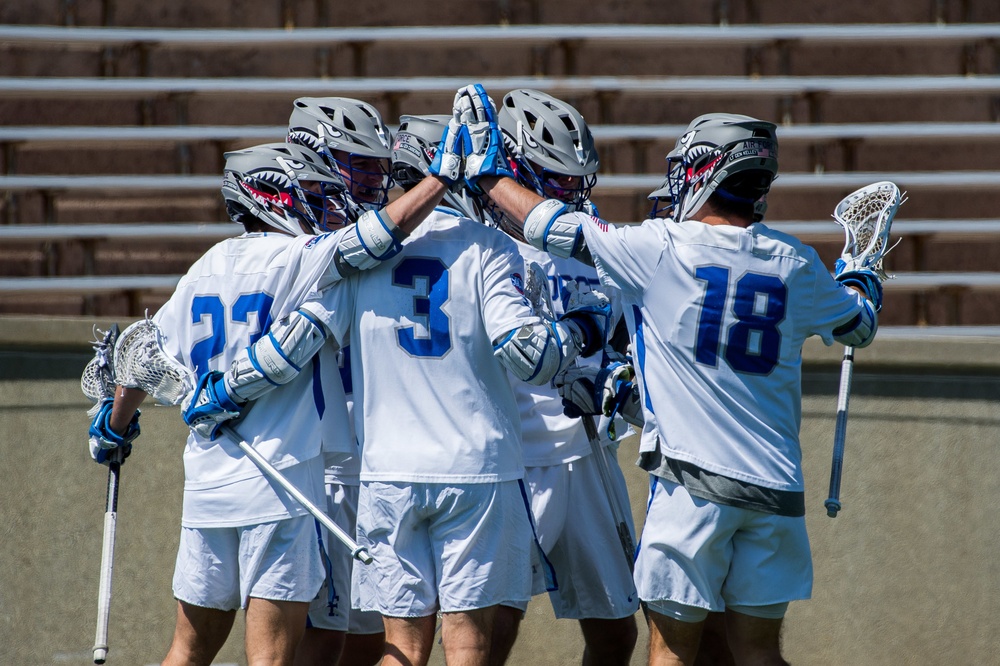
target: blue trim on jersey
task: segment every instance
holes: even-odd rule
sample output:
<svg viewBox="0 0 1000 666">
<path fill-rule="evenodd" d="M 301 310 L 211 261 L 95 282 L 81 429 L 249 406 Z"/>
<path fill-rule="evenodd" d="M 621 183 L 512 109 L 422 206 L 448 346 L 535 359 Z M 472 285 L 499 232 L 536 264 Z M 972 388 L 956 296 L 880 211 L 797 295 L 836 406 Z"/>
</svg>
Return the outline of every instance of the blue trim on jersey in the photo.
<svg viewBox="0 0 1000 666">
<path fill-rule="evenodd" d="M 321 525 L 319 521 L 314 519 L 314 523 L 316 528 L 318 544 L 327 582 L 327 596 L 328 616 L 332 617 L 336 615 L 336 610 L 339 604 L 339 598 L 335 591 L 332 564 L 324 544 Z"/>
<path fill-rule="evenodd" d="M 524 504 L 531 529 L 534 543 L 538 551 L 543 568 L 543 575 L 545 582 L 547 592 L 558 591 L 558 585 L 556 572 L 554 567 L 542 548 L 538 539 L 530 501 L 523 479 L 518 479 L 518 483 L 522 498 Z"/>
<path fill-rule="evenodd" d="M 463 218 L 466 216 L 456 209 L 447 206 L 439 205 L 434 208 L 435 211 L 438 212 L 459 218 Z"/>
<path fill-rule="evenodd" d="M 247 347 L 248 357 L 252 365 L 264 378 L 270 385 L 277 387 L 282 385 L 272 380 L 263 369 L 257 360 L 255 348 L 252 344 L 251 346 Z M 267 335 L 271 338 L 270 334 Z"/>
<path fill-rule="evenodd" d="M 643 333 L 643 319 L 641 309 L 637 306 L 633 305 L 633 316 L 635 321 L 636 355 L 636 359 L 639 369 L 639 373 L 643 386 L 644 402 L 645 406 L 651 414 L 655 414 L 649 396 L 648 386 L 646 386 L 644 365 L 645 361 L 646 349 Z"/>
<path fill-rule="evenodd" d="M 322 419 L 325 412 L 325 398 L 322 385 L 321 367 L 319 354 L 313 357 L 313 367 L 312 386 L 314 402 L 316 407 L 319 418 Z"/>
</svg>

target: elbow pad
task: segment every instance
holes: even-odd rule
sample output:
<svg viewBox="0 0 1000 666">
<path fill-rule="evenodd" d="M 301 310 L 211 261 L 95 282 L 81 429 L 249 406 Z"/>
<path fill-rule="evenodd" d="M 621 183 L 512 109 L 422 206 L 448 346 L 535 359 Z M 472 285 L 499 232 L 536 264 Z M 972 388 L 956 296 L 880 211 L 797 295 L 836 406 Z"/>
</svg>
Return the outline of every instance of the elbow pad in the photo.
<svg viewBox="0 0 1000 666">
<path fill-rule="evenodd" d="M 384 210 L 370 210 L 362 214 L 356 223 L 349 228 L 343 236 L 335 256 L 334 265 L 339 274 L 343 277 L 372 268 L 381 262 L 394 256 L 400 251 L 402 242 L 407 235 L 395 224 Z"/>
<path fill-rule="evenodd" d="M 302 310 L 296 310 L 287 317 L 273 324 L 269 332 L 252 345 L 241 351 L 226 374 L 225 386 L 231 397 L 239 403 L 257 399 L 277 387 L 291 382 L 318 351 L 327 340 L 326 328 L 310 314 Z"/>
<path fill-rule="evenodd" d="M 518 329 L 513 330 L 494 343 L 494 354 L 509 371 L 521 380 L 534 385 L 542 385 L 548 383 L 558 373 L 566 369 L 579 355 L 584 343 L 582 332 L 574 322 L 561 321 L 527 324 Z"/>
<path fill-rule="evenodd" d="M 861 348 L 868 346 L 874 339 L 878 325 L 877 316 L 874 303 L 867 299 L 863 299 L 863 309 L 854 318 L 833 331 L 833 335 L 836 340 L 846 346 Z"/>
<path fill-rule="evenodd" d="M 525 219 L 523 232 L 526 241 L 536 248 L 562 258 L 568 258 L 580 252 L 583 242 L 581 225 L 571 217 L 563 217 L 569 210 L 563 202 L 553 199 L 548 199 L 535 206 Z"/>
</svg>

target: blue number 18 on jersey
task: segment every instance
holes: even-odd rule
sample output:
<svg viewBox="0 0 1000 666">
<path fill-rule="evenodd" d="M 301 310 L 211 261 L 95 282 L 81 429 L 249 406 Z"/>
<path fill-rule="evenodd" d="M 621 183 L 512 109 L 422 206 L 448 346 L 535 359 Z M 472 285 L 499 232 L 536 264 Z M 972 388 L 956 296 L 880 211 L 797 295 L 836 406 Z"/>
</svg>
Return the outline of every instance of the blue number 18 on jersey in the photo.
<svg viewBox="0 0 1000 666">
<path fill-rule="evenodd" d="M 698 325 L 695 347 L 695 361 L 716 368 L 720 354 L 735 372 L 751 374 L 768 374 L 776 366 L 780 354 L 781 336 L 778 326 L 785 318 L 787 294 L 787 287 L 778 276 L 746 272 L 736 282 L 730 312 L 727 308 L 730 286 L 730 269 L 722 266 L 700 266 L 695 273 L 695 277 L 706 284 Z"/>
</svg>

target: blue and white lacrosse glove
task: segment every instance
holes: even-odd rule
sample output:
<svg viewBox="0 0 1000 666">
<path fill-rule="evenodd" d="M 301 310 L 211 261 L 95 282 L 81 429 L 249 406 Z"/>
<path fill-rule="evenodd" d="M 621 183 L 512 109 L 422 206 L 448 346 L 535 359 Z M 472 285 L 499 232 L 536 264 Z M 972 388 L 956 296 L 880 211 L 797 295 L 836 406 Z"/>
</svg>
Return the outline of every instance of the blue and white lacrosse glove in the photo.
<svg viewBox="0 0 1000 666">
<path fill-rule="evenodd" d="M 132 443 L 140 434 L 139 419 L 141 412 L 137 409 L 124 433 L 120 435 L 112 430 L 110 426 L 110 420 L 114 403 L 114 398 L 105 398 L 101 402 L 89 428 L 89 441 L 90 453 L 95 462 L 103 464 L 111 462 L 117 451 L 121 449 L 120 463 L 131 454 Z"/>
<path fill-rule="evenodd" d="M 201 376 L 195 389 L 182 403 L 182 417 L 185 423 L 201 436 L 213 441 L 218 437 L 220 428 L 226 422 L 240 416 L 242 409 L 230 396 L 226 388 L 225 374 L 218 371 L 209 371 Z"/>
<path fill-rule="evenodd" d="M 475 84 L 459 90 L 455 100 L 455 112 L 465 127 L 466 132 L 464 152 L 465 156 L 465 182 L 474 193 L 482 193 L 477 181 L 483 176 L 514 177 L 506 152 L 501 131 L 499 127 L 494 103 L 481 84 Z"/>
<path fill-rule="evenodd" d="M 592 366 L 574 366 L 568 369 L 555 378 L 555 384 L 563 401 L 564 413 L 570 417 L 579 417 L 585 415 L 598 415 L 613 416 L 621 409 L 621 404 L 630 398 L 633 390 L 634 370 L 627 364 L 616 360 L 602 367 Z"/>
<path fill-rule="evenodd" d="M 450 120 L 442 135 L 433 160 L 428 168 L 429 173 L 442 179 L 452 188 L 462 182 L 462 175 L 463 149 L 465 142 L 465 128 L 461 123 L 456 112 L 455 116 Z"/>
<path fill-rule="evenodd" d="M 584 344 L 580 356 L 587 357 L 603 349 L 606 343 L 612 315 L 612 307 L 609 299 L 602 293 L 598 291 L 581 291 L 574 281 L 567 281 L 563 287 L 570 293 L 566 302 L 566 312 L 558 320 L 575 323 L 581 330 L 584 337 Z"/>
<path fill-rule="evenodd" d="M 864 291 L 868 298 L 874 305 L 876 312 L 881 310 L 883 299 L 882 281 L 875 272 L 867 268 L 854 266 L 843 259 L 838 259 L 835 263 L 835 279 L 840 283 L 846 286 L 858 287 Z"/>
</svg>

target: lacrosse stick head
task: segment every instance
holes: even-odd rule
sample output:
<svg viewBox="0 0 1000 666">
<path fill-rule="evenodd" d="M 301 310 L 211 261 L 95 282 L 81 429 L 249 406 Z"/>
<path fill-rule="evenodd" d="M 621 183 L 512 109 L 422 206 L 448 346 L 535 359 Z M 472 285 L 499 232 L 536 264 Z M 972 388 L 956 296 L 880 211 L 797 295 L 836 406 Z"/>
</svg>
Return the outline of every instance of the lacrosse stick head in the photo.
<svg viewBox="0 0 1000 666">
<path fill-rule="evenodd" d="M 196 377 L 192 371 L 180 363 L 164 350 L 162 330 L 151 320 L 147 318 L 131 324 L 121 335 L 115 348 L 114 365 L 118 384 L 128 388 L 139 388 L 162 405 L 177 405 L 196 388 Z"/>
<path fill-rule="evenodd" d="M 113 352 L 120 333 L 118 325 L 114 323 L 107 332 L 101 332 L 95 325 L 94 330 L 95 341 L 93 345 L 95 356 L 85 367 L 81 379 L 81 388 L 83 393 L 94 405 L 88 412 L 88 416 L 92 417 L 96 415 L 101 401 L 107 398 L 113 398 L 115 393 L 116 385 L 113 361 Z"/>
<path fill-rule="evenodd" d="M 837 204 L 833 216 L 837 223 L 843 227 L 845 234 L 845 244 L 840 258 L 853 268 L 872 270 L 882 281 L 889 278 L 883 267 L 883 259 L 895 245 L 890 246 L 888 242 L 892 221 L 901 204 L 905 201 L 904 195 L 895 184 L 889 181 L 881 181 L 861 188 L 848 195 Z"/>
</svg>

